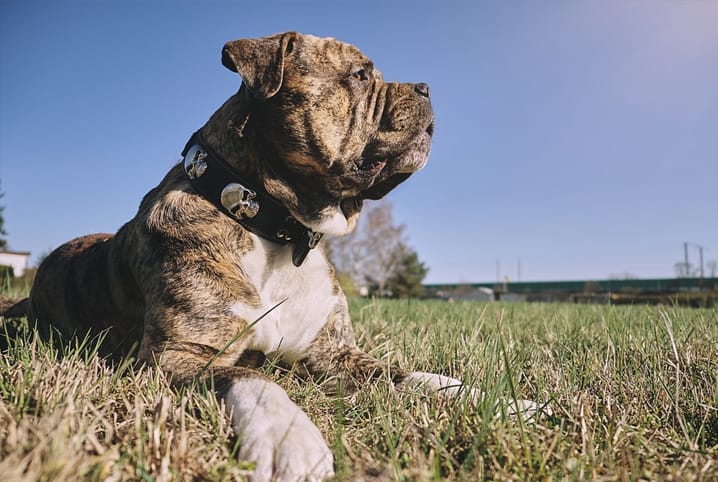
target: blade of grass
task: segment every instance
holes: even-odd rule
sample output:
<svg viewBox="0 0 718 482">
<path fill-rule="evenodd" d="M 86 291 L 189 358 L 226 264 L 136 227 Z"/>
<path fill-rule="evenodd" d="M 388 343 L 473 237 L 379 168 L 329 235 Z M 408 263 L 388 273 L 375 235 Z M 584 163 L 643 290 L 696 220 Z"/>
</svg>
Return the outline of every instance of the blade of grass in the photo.
<svg viewBox="0 0 718 482">
<path fill-rule="evenodd" d="M 231 338 L 217 353 L 213 355 L 195 377 L 195 381 L 203 377 L 211 365 L 235 343 L 246 334 L 257 324 L 264 318 L 289 299 L 285 298 L 277 303 L 250 324 Z"/>
</svg>

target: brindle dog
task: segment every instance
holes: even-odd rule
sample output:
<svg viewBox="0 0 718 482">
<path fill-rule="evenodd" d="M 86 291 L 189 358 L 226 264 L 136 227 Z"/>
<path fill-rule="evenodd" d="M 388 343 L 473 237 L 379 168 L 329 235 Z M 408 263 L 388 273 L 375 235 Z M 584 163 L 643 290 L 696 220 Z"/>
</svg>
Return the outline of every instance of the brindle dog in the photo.
<svg viewBox="0 0 718 482">
<path fill-rule="evenodd" d="M 342 235 L 354 229 L 364 199 L 379 199 L 426 164 L 435 123 L 427 84 L 385 82 L 370 60 L 355 47 L 338 41 L 290 32 L 263 38 L 231 41 L 223 48 L 222 63 L 244 79 L 238 93 L 229 98 L 188 143 L 183 161 L 143 198 L 136 216 L 115 234 L 97 234 L 78 238 L 56 249 L 40 266 L 29 300 L 30 316 L 46 336 L 53 328 L 68 337 L 107 330 L 103 352 L 114 357 L 128 356 L 135 346 L 139 360 L 160 366 L 177 386 L 211 378 L 232 419 L 233 428 L 241 441 L 240 458 L 257 462 L 253 480 L 319 480 L 333 475 L 333 457 L 318 429 L 280 387 L 254 368 L 252 361 L 267 355 L 302 367 L 310 373 L 337 377 L 347 388 L 381 376 L 396 383 L 423 384 L 457 393 L 461 383 L 447 377 L 392 368 L 363 352 L 356 344 L 345 297 L 323 252 L 312 248 L 321 232 Z M 203 176 L 218 175 L 220 194 L 201 184 Z M 291 220 L 292 231 L 271 229 L 282 215 Z M 252 225 L 254 214 L 265 221 Z M 522 408 L 532 408 L 531 402 L 521 402 Z M 225 203 L 225 190 L 234 201 Z"/>
</svg>

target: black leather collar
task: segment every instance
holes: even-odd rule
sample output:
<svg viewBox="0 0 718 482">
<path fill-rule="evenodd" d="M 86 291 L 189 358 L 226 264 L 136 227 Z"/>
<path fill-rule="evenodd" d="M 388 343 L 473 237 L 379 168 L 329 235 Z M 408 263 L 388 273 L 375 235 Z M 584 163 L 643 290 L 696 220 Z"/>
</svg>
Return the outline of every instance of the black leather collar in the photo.
<svg viewBox="0 0 718 482">
<path fill-rule="evenodd" d="M 263 188 L 252 185 L 243 180 L 202 140 L 198 130 L 190 139 L 182 152 L 184 169 L 194 189 L 226 215 L 240 224 L 246 229 L 270 241 L 280 244 L 293 244 L 292 262 L 296 267 L 300 266 L 310 251 L 317 245 L 323 234 L 314 231 L 300 223 L 286 208 L 268 194 Z"/>
</svg>

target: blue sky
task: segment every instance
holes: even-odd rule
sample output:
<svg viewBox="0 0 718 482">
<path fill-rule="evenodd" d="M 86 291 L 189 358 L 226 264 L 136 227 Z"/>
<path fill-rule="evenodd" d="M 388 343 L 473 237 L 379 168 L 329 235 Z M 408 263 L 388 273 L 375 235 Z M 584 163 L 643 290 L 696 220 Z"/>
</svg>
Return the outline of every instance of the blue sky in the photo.
<svg viewBox="0 0 718 482">
<path fill-rule="evenodd" d="M 682 260 L 684 240 L 705 246 L 705 260 L 718 260 L 718 2 L 712 1 L 338 1 L 51 1 L 45 2 L 0 0 L 0 186 L 9 246 L 37 256 L 80 234 L 114 231 L 133 216 L 141 198 L 177 160 L 187 138 L 240 85 L 240 79 L 220 64 L 220 50 L 225 41 L 291 30 L 333 37 L 358 45 L 390 80 L 430 83 L 436 118 L 436 132 L 429 165 L 390 195 L 396 219 L 405 224 L 411 242 L 430 269 L 427 282 L 493 281 L 500 261 L 500 275 L 517 280 L 520 259 L 522 280 L 599 279 L 627 272 L 640 277 L 673 277 L 674 263 Z M 698 248 L 690 246 L 691 262 L 698 263 Z"/>
</svg>

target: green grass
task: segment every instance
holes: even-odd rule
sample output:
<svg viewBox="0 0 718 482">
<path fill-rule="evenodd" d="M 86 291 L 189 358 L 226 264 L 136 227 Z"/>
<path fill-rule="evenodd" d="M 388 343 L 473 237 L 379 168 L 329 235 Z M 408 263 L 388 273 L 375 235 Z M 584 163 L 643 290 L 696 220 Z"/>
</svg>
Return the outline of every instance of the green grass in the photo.
<svg viewBox="0 0 718 482">
<path fill-rule="evenodd" d="M 314 419 L 334 452 L 338 480 L 718 480 L 718 309 L 689 309 L 673 307 L 618 307 L 591 305 L 462 303 L 352 300 L 351 309 L 360 345 L 374 356 L 405 368 L 447 374 L 471 384 L 488 394 L 480 405 L 423 394 L 399 391 L 379 382 L 348 396 L 327 395 L 318 381 L 303 381 L 282 367 L 271 365 L 264 367 Z M 236 460 L 236 442 L 218 401 L 203 389 L 173 391 L 159 371 L 128 364 L 112 368 L 87 351 L 44 344 L 22 327 L 0 359 L 0 480 L 241 480 L 251 466 Z M 526 422 L 502 416 L 493 403 L 513 395 L 548 404 L 554 415 Z"/>
</svg>

